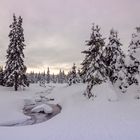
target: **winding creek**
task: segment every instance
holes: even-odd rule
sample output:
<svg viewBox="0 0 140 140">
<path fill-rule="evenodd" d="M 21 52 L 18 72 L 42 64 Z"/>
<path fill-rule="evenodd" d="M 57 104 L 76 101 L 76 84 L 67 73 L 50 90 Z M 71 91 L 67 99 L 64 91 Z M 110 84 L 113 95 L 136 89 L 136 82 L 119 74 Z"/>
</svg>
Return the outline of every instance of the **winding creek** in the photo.
<svg viewBox="0 0 140 140">
<path fill-rule="evenodd" d="M 19 124 L 20 126 L 23 125 L 31 125 L 39 123 L 46 121 L 50 119 L 61 112 L 61 106 L 57 104 L 56 105 L 54 104 L 46 104 L 49 105 L 53 110 L 53 112 L 51 113 L 46 114 L 46 113 L 42 111 L 37 113 L 35 112 L 30 111 L 32 110 L 34 106 L 29 107 L 31 108 L 27 107 L 29 108 L 24 107 L 23 111 L 25 115 L 32 117 L 31 118 L 21 124 Z"/>
<path fill-rule="evenodd" d="M 0 125 L 1 126 L 20 126 L 31 125 L 44 122 L 50 119 L 60 113 L 62 108 L 61 107 L 61 106 L 57 104 L 52 104 L 48 102 L 55 99 L 49 99 L 45 96 L 40 94 L 50 94 L 51 92 L 54 88 L 55 87 L 49 87 L 51 88 L 43 92 L 39 92 L 35 94 L 39 94 L 40 98 L 40 101 L 35 101 L 35 104 L 25 104 L 23 110 L 23 114 L 30 117 L 28 118 L 30 119 L 28 119 L 23 122 L 17 123 L 13 123 Z M 50 113 L 46 113 L 43 111 L 37 112 L 33 112 L 32 109 L 40 105 L 41 105 L 44 104 L 51 107 L 52 108 L 52 112 Z"/>
</svg>

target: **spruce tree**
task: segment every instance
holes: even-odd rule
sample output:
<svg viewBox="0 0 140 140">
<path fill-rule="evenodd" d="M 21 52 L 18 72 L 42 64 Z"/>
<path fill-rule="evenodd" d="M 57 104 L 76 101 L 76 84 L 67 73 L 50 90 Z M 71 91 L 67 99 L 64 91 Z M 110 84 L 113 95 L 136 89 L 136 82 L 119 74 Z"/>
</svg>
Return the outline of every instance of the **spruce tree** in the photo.
<svg viewBox="0 0 140 140">
<path fill-rule="evenodd" d="M 94 98 L 94 94 L 91 91 L 94 85 L 99 84 L 101 84 L 105 79 L 105 68 L 104 64 L 102 60 L 102 56 L 103 48 L 105 44 L 104 39 L 100 33 L 100 29 L 98 25 L 95 26 L 94 23 L 92 27 L 92 32 L 89 40 L 88 40 L 86 44 L 89 48 L 81 53 L 84 53 L 86 55 L 84 60 L 82 64 L 82 70 L 81 72 L 84 77 L 85 81 L 88 82 L 87 88 L 84 94 L 89 98 L 93 96 Z"/>
<path fill-rule="evenodd" d="M 40 71 L 37 75 L 37 80 L 39 83 L 41 79 L 41 75 Z"/>
<path fill-rule="evenodd" d="M 50 71 L 48 66 L 47 75 L 46 74 L 47 78 L 46 76 L 47 79 L 47 83 L 50 83 Z"/>
<path fill-rule="evenodd" d="M 70 87 L 71 84 L 71 79 L 70 81 L 71 76 L 71 72 L 70 70 L 66 76 L 66 81 Z"/>
<path fill-rule="evenodd" d="M 76 66 L 74 62 L 71 72 L 72 83 L 74 84 L 77 83 L 77 79 Z"/>
<path fill-rule="evenodd" d="M 110 32 L 109 41 L 108 45 L 105 48 L 103 54 L 103 60 L 106 66 L 106 74 L 108 78 L 111 82 L 113 86 L 114 86 L 116 82 L 119 82 L 119 88 L 122 89 L 123 81 L 126 76 L 126 71 L 125 60 L 125 56 L 122 50 L 121 49 L 122 44 L 120 43 L 120 39 L 118 37 L 118 32 L 113 29 Z"/>
<path fill-rule="evenodd" d="M 58 83 L 62 83 L 61 84 L 66 82 L 66 76 L 64 70 L 62 72 L 61 68 L 58 75 Z"/>
<path fill-rule="evenodd" d="M 139 70 L 140 62 L 138 59 L 140 50 L 140 27 L 137 27 L 136 30 L 137 32 L 134 34 L 132 34 L 132 39 L 130 43 L 128 52 L 129 54 L 128 53 L 129 59 L 129 65 L 127 67 L 127 74 L 128 72 L 127 82 L 129 86 L 133 84 L 139 85 L 137 84 L 139 84 L 138 79 Z"/>
<path fill-rule="evenodd" d="M 40 81 L 40 86 L 45 87 L 45 79 L 46 81 L 45 76 L 46 76 L 45 71 L 41 74 L 41 77 L 39 83 Z"/>
<path fill-rule="evenodd" d="M 56 83 L 56 78 L 54 74 L 54 72 L 51 79 L 53 83 Z"/>
<path fill-rule="evenodd" d="M 22 21 L 23 21 L 21 17 L 18 18 L 18 21 L 15 15 L 13 15 L 13 23 L 9 26 L 11 30 L 10 31 L 9 35 L 10 41 L 10 43 L 8 47 L 7 54 L 7 59 L 4 74 L 4 82 L 6 86 L 10 86 L 15 88 L 15 91 L 19 89 L 17 88 L 20 86 L 29 86 L 29 81 L 28 83 L 27 77 L 25 73 L 26 73 L 26 69 L 27 69 L 25 65 L 24 64 L 24 55 L 23 51 L 25 46 L 24 41 L 24 37 L 22 25 Z"/>
<path fill-rule="evenodd" d="M 58 83 L 63 83 L 62 74 L 61 68 L 58 75 Z"/>
<path fill-rule="evenodd" d="M 72 67 L 72 69 L 69 74 L 69 79 L 68 80 L 69 86 L 73 84 L 76 84 L 77 82 L 77 78 L 76 67 L 75 62 Z"/>
<path fill-rule="evenodd" d="M 81 72 L 79 68 L 78 70 L 77 75 L 77 82 L 80 83 L 82 82 L 81 76 Z"/>
<path fill-rule="evenodd" d="M 66 83 L 66 76 L 64 70 L 62 72 L 62 82 L 65 83 Z"/>
</svg>

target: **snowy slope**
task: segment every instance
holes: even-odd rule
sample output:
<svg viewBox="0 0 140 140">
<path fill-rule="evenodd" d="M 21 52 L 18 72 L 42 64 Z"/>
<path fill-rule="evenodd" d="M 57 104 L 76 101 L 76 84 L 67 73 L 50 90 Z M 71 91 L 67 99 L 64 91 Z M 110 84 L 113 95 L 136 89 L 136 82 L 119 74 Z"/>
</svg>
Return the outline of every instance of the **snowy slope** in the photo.
<svg viewBox="0 0 140 140">
<path fill-rule="evenodd" d="M 130 95 L 122 95 L 127 97 L 115 102 L 111 102 L 107 100 L 113 95 L 114 97 L 114 91 L 110 89 L 108 85 L 106 84 L 101 85 L 94 88 L 93 93 L 94 91 L 97 97 L 93 100 L 87 100 L 82 94 L 84 90 L 86 85 L 80 84 L 76 85 L 72 85 L 70 88 L 65 85 L 56 85 L 55 89 L 47 96 L 55 99 L 55 103 L 59 103 L 62 107 L 62 112 L 50 120 L 43 123 L 28 126 L 10 127 L 0 127 L 0 140 L 27 140 L 25 139 L 34 140 L 94 140 L 140 140 L 139 129 L 140 131 L 140 110 L 139 112 L 140 105 L 140 101 L 133 98 L 126 98 Z M 36 93 L 41 94 L 46 94 L 46 88 L 42 88 L 37 86 L 38 85 L 33 85 L 29 90 L 16 93 L 14 91 L 10 91 L 0 86 L 1 93 L 0 91 L 0 117 L 0 122 L 12 119 L 11 118 L 11 114 L 15 115 L 15 119 L 20 120 L 26 118 L 22 113 L 21 110 L 23 106 L 23 100 L 28 97 L 29 98 L 34 98 L 36 95 Z M 5 119 L 2 118 L 5 116 Z"/>
</svg>

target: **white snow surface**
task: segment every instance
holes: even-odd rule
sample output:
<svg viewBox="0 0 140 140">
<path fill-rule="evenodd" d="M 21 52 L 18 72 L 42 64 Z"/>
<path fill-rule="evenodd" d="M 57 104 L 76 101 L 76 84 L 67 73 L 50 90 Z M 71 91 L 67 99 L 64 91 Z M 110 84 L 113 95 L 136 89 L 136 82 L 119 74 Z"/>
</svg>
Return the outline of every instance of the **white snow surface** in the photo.
<svg viewBox="0 0 140 140">
<path fill-rule="evenodd" d="M 40 104 L 42 105 L 39 105 L 35 107 L 31 110 L 31 112 L 35 112 L 38 113 L 42 111 L 44 111 L 44 113 L 49 114 L 47 113 L 52 113 L 53 111 L 52 107 L 48 106 L 50 105 L 44 104 Z"/>
<path fill-rule="evenodd" d="M 28 89 L 23 91 L 14 92 L 11 88 L 0 87 L 0 123 L 16 121 L 22 121 L 28 118 L 22 113 L 22 109 L 24 104 L 24 99 L 30 98 L 36 98 L 37 95 L 46 95 L 50 98 L 54 98 L 55 99 L 54 103 L 60 104 L 62 108 L 61 113 L 60 113 L 51 119 L 45 122 L 38 124 L 25 126 L 11 127 L 0 127 L 0 140 L 140 140 L 140 132 L 139 134 L 140 126 L 140 100 L 134 98 L 135 95 L 133 91 L 128 93 L 123 94 L 121 98 L 117 101 L 108 101 L 108 99 L 112 98 L 112 95 L 115 96 L 114 90 L 111 89 L 107 84 L 103 84 L 99 86 L 94 87 L 92 91 L 96 94 L 96 98 L 88 100 L 82 95 L 85 89 L 86 85 L 80 84 L 73 85 L 69 87 L 64 84 L 62 85 L 56 84 L 54 89 L 51 93 L 47 95 L 46 88 L 50 88 L 49 86 L 45 88 L 39 86 L 35 84 Z"/>
<path fill-rule="evenodd" d="M 24 104 L 27 106 L 31 105 L 35 105 L 36 104 L 35 100 L 31 99 L 24 99 Z"/>
</svg>

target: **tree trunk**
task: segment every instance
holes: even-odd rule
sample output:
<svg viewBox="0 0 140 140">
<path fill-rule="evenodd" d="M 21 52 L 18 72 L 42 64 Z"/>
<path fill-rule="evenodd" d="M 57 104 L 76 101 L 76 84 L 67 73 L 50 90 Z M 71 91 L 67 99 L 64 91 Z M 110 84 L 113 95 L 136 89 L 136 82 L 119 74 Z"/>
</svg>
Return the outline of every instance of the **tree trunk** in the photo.
<svg viewBox="0 0 140 140">
<path fill-rule="evenodd" d="M 14 86 L 16 87 L 14 87 L 16 92 L 18 89 L 18 75 L 16 71 L 15 74 L 15 82 Z"/>
</svg>

